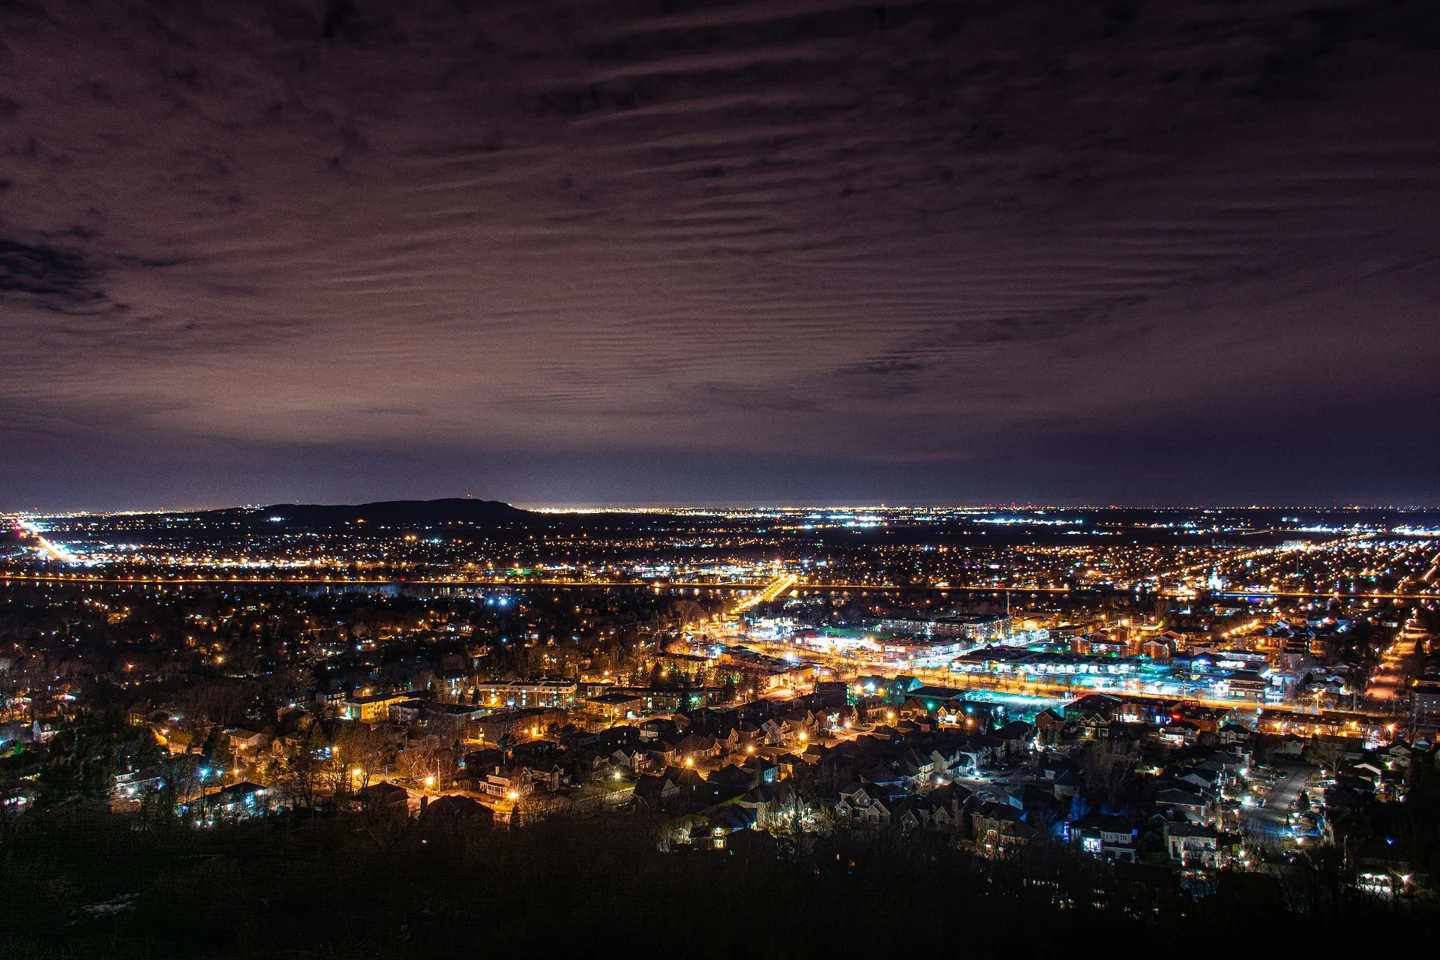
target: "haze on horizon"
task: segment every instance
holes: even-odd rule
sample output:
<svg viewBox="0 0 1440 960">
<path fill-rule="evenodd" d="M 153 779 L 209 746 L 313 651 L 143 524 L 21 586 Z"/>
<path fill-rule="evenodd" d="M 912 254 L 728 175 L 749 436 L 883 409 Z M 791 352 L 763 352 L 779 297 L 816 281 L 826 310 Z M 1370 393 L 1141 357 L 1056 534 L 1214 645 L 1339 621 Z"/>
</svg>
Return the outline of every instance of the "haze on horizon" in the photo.
<svg viewBox="0 0 1440 960">
<path fill-rule="evenodd" d="M 1440 504 L 1440 232 L 1440 10 L 1423 0 L 1223 3 L 1047 3 L 625 2 L 163 4 L 150 0 L 62 1 L 0 8 L 0 509 L 103 509 L 465 496 L 530 504 L 1054 503 L 1059 504 Z"/>
</svg>

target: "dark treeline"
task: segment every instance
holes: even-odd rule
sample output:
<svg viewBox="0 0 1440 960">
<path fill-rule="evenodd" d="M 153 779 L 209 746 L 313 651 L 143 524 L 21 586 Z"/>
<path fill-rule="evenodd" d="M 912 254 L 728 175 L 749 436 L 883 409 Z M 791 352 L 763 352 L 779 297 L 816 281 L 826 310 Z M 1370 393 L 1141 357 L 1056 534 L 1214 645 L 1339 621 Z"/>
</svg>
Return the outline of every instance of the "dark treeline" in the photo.
<svg viewBox="0 0 1440 960">
<path fill-rule="evenodd" d="M 450 831 L 382 813 L 283 816 L 199 831 L 173 826 L 140 830 L 133 819 L 77 811 L 0 820 L 0 870 L 7 900 L 0 955 L 7 958 L 134 957 L 443 957 L 561 953 L 761 957 L 1004 950 L 1007 955 L 1047 955 L 1082 944 L 1130 945 L 1172 956 L 1196 955 L 1281 935 L 1292 948 L 1325 941 L 1341 930 L 1384 929 L 1388 938 L 1403 938 L 1434 917 L 1345 896 L 1324 863 L 1303 863 L 1283 875 L 1221 874 L 1217 885 L 1198 900 L 1165 871 L 1122 871 L 1056 846 L 1037 845 L 1008 860 L 986 860 L 955 849 L 939 836 L 844 832 L 797 847 L 761 834 L 736 834 L 729 850 L 658 850 L 658 823 L 638 816 L 590 820 L 555 819 L 512 831 Z"/>
</svg>

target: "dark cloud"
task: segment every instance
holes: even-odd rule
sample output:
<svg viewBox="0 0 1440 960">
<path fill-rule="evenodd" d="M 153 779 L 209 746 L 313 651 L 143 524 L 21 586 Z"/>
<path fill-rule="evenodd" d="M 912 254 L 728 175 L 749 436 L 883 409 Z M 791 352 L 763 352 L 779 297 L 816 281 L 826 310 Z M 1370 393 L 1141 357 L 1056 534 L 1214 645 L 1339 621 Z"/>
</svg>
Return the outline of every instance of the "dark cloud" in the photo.
<svg viewBox="0 0 1440 960">
<path fill-rule="evenodd" d="M 0 239 L 0 302 L 9 301 L 13 304 L 32 305 L 57 313 L 84 314 L 116 306 L 108 301 L 97 269 L 80 252 L 51 246 L 31 245 Z"/>
<path fill-rule="evenodd" d="M 1434 223 L 1440 208 L 1440 9 L 1423 0 L 1079 3 L 625 2 L 268 2 L 224 5 L 64 0 L 0 8 L 0 310 L 7 337 L 0 448 L 0 501 L 111 504 L 278 499 L 469 493 L 520 500 L 1214 498 L 1290 483 L 1307 497 L 1435 499 L 1431 457 L 1440 337 L 1431 315 L 1440 286 Z M 1226 452 L 1277 443 L 1304 471 L 1238 469 Z M 1407 438 L 1372 425 L 1407 422 Z"/>
</svg>

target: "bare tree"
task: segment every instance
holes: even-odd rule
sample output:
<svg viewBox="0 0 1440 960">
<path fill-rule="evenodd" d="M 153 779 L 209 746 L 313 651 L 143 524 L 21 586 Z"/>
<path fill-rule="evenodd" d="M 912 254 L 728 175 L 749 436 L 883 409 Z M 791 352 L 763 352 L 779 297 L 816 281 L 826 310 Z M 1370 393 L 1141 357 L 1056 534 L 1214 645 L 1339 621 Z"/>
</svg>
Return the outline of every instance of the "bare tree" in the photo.
<svg viewBox="0 0 1440 960">
<path fill-rule="evenodd" d="M 1344 743 L 1336 741 L 1328 741 L 1316 739 L 1306 746 L 1304 753 L 1306 759 L 1332 772 L 1336 770 L 1347 749 Z"/>
<path fill-rule="evenodd" d="M 1078 764 L 1090 794 L 1104 804 L 1113 807 L 1123 802 L 1131 770 L 1140 755 L 1139 748 L 1131 742 L 1122 740 L 1102 740 L 1089 745 L 1077 756 Z"/>
<path fill-rule="evenodd" d="M 348 787 L 352 789 L 362 789 L 370 784 L 383 766 L 388 755 L 390 745 L 387 737 L 376 727 L 362 723 L 355 723 L 344 728 L 337 737 L 335 742 Z"/>
</svg>

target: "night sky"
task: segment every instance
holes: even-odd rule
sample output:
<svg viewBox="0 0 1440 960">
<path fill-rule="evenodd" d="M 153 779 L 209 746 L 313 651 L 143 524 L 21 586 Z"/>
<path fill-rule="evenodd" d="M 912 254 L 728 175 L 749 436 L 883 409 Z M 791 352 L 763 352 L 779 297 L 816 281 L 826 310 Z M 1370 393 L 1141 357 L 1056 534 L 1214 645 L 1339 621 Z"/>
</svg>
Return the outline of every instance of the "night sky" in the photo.
<svg viewBox="0 0 1440 960">
<path fill-rule="evenodd" d="M 0 11 L 0 508 L 110 508 L 472 495 L 526 504 L 700 502 L 1440 503 L 1440 5 L 1432 1 L 927 3 L 428 0 L 405 2 L 16 0 Z"/>
</svg>

